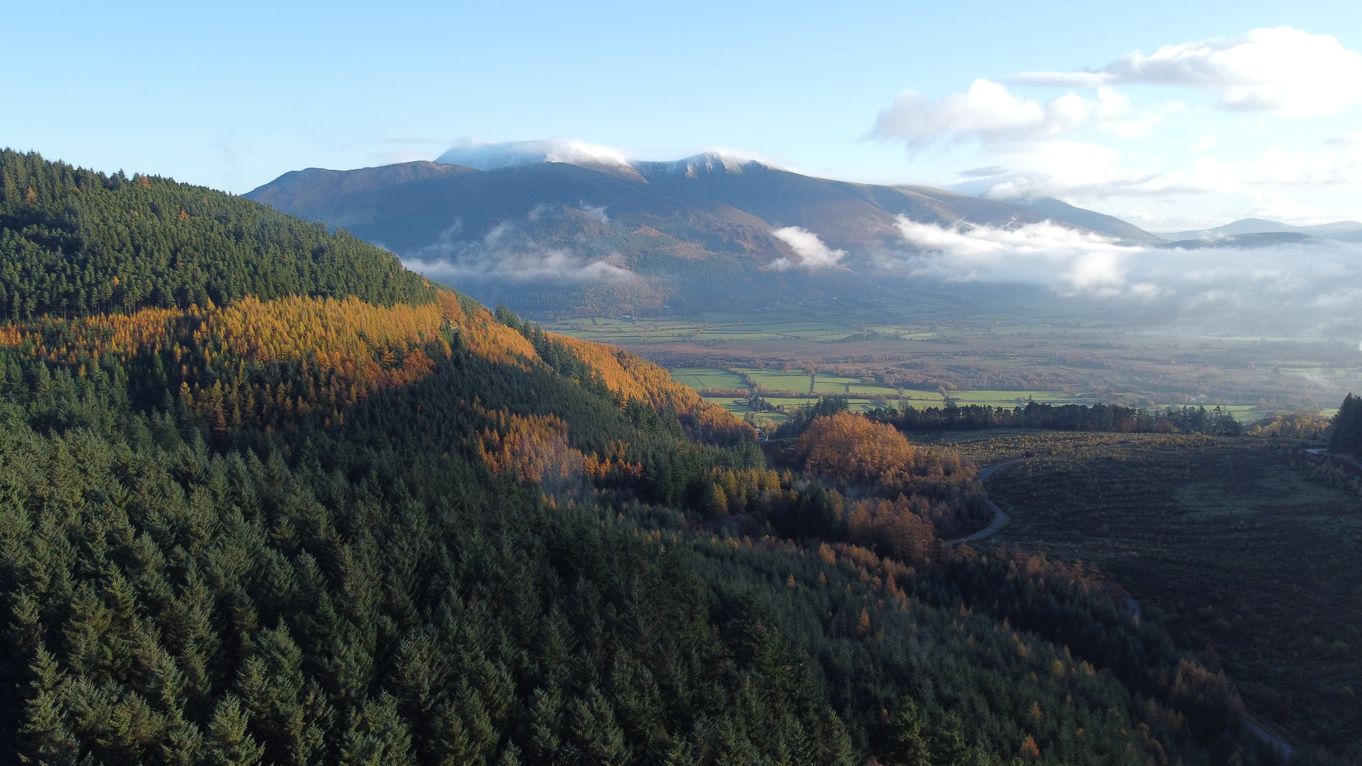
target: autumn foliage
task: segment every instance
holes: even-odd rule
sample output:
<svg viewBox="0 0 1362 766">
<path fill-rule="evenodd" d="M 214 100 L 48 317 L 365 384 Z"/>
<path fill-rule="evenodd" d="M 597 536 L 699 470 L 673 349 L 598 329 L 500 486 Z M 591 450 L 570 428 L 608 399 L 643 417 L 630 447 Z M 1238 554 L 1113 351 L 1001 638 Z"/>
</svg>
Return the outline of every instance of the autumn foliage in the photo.
<svg viewBox="0 0 1362 766">
<path fill-rule="evenodd" d="M 675 381 L 666 369 L 628 352 L 602 344 L 555 334 L 547 334 L 551 341 L 562 345 L 596 373 L 609 389 L 625 399 L 638 401 L 654 409 L 679 415 L 698 436 L 709 441 L 728 441 L 752 436 L 752 429 L 723 408 L 705 401 L 695 389 Z"/>
<path fill-rule="evenodd" d="M 581 475 L 584 469 L 584 454 L 568 445 L 566 423 L 554 416 L 519 416 L 500 411 L 488 414 L 489 424 L 483 431 L 476 449 L 481 460 L 498 473 L 513 473 L 523 481 L 536 484 L 560 484 Z"/>
<path fill-rule="evenodd" d="M 852 508 L 848 521 L 850 538 L 913 561 L 921 561 L 936 544 L 921 522 L 925 520 L 942 537 L 954 537 L 980 526 L 983 493 L 975 467 L 954 451 L 914 447 L 896 428 L 844 411 L 812 419 L 795 445 L 794 452 L 802 460 L 804 470 L 839 483 L 850 491 L 877 495 L 876 501 L 862 501 Z"/>
<path fill-rule="evenodd" d="M 879 484 L 887 486 L 898 483 L 900 477 L 914 466 L 918 454 L 901 433 L 891 426 L 874 422 L 848 411 L 813 420 L 798 442 L 797 449 L 804 457 L 806 470 L 850 482 Z"/>
<path fill-rule="evenodd" d="M 247 424 L 279 426 L 300 415 L 319 413 L 329 422 L 342 421 L 345 409 L 378 391 L 408 385 L 429 375 L 437 360 L 450 358 L 453 343 L 464 343 L 471 353 L 495 362 L 525 366 L 535 361 L 535 350 L 519 333 L 498 323 L 491 313 L 451 292 L 441 291 L 438 303 L 374 305 L 355 298 L 286 297 L 267 301 L 248 296 L 222 307 L 150 308 L 130 313 L 101 314 L 70 320 L 50 318 L 0 326 L 0 348 L 13 348 L 28 357 L 83 370 L 107 357 L 122 364 L 141 357 L 189 410 L 224 428 Z"/>
</svg>

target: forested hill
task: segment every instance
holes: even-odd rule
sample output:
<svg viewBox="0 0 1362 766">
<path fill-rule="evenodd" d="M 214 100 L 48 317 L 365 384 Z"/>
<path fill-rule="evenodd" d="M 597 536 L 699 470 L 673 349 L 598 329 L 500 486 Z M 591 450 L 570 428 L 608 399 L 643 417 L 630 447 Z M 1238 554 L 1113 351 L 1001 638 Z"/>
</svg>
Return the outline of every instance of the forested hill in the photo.
<svg viewBox="0 0 1362 766">
<path fill-rule="evenodd" d="M 763 453 L 750 430 L 643 360 L 607 347 L 561 338 L 406 274 L 388 254 L 218 193 L 159 179 L 110 177 L 5 152 L 1 230 L 6 315 L 0 334 L 0 762 L 67 764 L 708 763 L 1068 764 L 1263 763 L 1225 678 L 1178 651 L 1160 628 L 1132 617 L 1123 593 L 1090 567 L 940 545 L 987 520 L 975 467 L 954 453 L 912 444 L 890 426 L 837 410 L 818 413 L 790 447 Z"/>
<path fill-rule="evenodd" d="M 346 235 L 330 236 L 321 225 L 306 223 L 239 198 L 199 187 L 148 176 L 107 175 L 43 160 L 39 155 L 0 150 L 0 252 L 5 253 L 0 275 L 0 316 L 16 320 L 51 314 L 66 316 L 147 308 L 219 305 L 248 295 L 264 299 L 293 295 L 338 297 L 352 295 L 372 303 L 430 302 L 434 290 L 420 277 L 402 268 L 397 258 Z"/>
</svg>

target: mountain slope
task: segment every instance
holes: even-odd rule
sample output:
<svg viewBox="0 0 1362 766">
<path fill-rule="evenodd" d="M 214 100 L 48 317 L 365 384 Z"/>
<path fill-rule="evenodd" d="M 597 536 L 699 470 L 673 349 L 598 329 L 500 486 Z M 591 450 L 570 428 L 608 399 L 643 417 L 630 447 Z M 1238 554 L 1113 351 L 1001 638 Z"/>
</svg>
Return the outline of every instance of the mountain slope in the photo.
<svg viewBox="0 0 1362 766">
<path fill-rule="evenodd" d="M 430 275 L 463 286 L 482 299 L 535 311 L 625 312 L 668 305 L 720 305 L 734 301 L 783 301 L 795 294 L 855 294 L 873 281 L 895 276 L 883 268 L 885 253 L 912 254 L 897 225 L 900 217 L 947 226 L 963 223 L 1009 226 L 1050 220 L 1129 241 L 1150 242 L 1158 238 L 1116 219 L 1053 201 L 1030 206 L 979 198 L 926 187 L 877 186 L 810 177 L 754 160 L 713 153 L 667 162 L 630 162 L 571 146 L 532 143 L 462 149 L 444 155 L 442 162 L 468 161 L 478 169 L 425 162 L 341 172 L 312 170 L 288 174 L 247 194 L 249 198 L 381 244 Z M 796 226 L 837 257 L 808 260 L 789 234 Z"/>
<path fill-rule="evenodd" d="M 1059 222 L 1083 228 L 1121 240 L 1150 244 L 1159 242 L 1161 238 L 1116 217 L 1076 207 L 1052 197 L 1043 197 L 1029 200 L 1027 206 L 1041 214 Z"/>
<path fill-rule="evenodd" d="M 750 431 L 644 360 L 608 347 L 561 338 L 400 271 L 378 293 L 362 283 L 393 265 L 389 253 L 319 232 L 309 248 L 293 247 L 290 220 L 276 219 L 224 272 L 221 304 L 30 302 L 35 278 L 11 280 L 19 310 L 0 326 L 0 617 L 0 761 L 59 763 L 856 763 L 928 757 L 955 762 L 1109 763 L 1263 761 L 1243 732 L 1232 689 L 1170 643 L 1157 625 L 1130 619 L 1123 595 L 1094 572 L 1015 554 L 943 550 L 938 537 L 982 522 L 975 468 L 953 453 L 914 446 L 887 426 L 833 411 L 773 467 Z M 125 241 L 117 227 L 83 231 L 80 252 L 120 254 L 81 271 L 82 284 L 102 284 L 130 268 L 155 283 L 189 284 L 198 260 L 139 256 L 179 222 L 161 203 L 188 194 L 232 219 L 250 207 L 213 191 L 150 178 L 106 207 L 155 222 Z M 44 209 L 76 206 L 97 186 L 123 195 L 119 181 L 92 173 L 83 187 L 66 166 L 0 153 L 0 179 L 19 161 L 28 179 L 55 193 Z M 0 238 L 23 245 L 39 263 L 68 252 L 5 223 Z M 211 252 L 232 252 L 247 230 L 223 223 L 194 241 Z M 264 253 L 299 281 L 250 286 Z M 6 205 L 6 221 L 28 221 L 40 213 L 23 195 Z M 348 247 L 349 255 L 310 270 L 319 255 Z"/>
</svg>

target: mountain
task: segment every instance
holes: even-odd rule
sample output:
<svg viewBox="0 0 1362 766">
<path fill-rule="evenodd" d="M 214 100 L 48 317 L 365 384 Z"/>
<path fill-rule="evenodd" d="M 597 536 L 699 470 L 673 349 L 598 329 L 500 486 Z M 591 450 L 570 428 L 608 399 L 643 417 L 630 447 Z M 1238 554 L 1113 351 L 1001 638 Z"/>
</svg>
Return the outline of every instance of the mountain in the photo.
<svg viewBox="0 0 1362 766">
<path fill-rule="evenodd" d="M 1362 241 L 1362 223 L 1351 221 L 1342 221 L 1324 224 L 1297 226 L 1259 218 L 1247 218 L 1209 229 L 1160 233 L 1167 240 L 1187 240 L 1212 239 L 1253 234 L 1297 234 L 1327 239 L 1337 239 L 1345 241 Z"/>
<path fill-rule="evenodd" d="M 1220 235 L 1215 237 L 1171 240 L 1163 243 L 1162 247 L 1188 250 L 1201 249 L 1247 249 L 1289 245 L 1307 245 L 1320 243 L 1322 240 L 1304 233 L 1284 231 L 1282 232 L 1262 232 Z"/>
<path fill-rule="evenodd" d="M 348 171 L 306 170 L 289 173 L 245 195 L 276 209 L 339 228 L 388 248 L 432 277 L 459 284 L 481 299 L 532 311 L 559 310 L 618 313 L 658 307 L 786 300 L 793 294 L 854 294 L 870 282 L 902 272 L 885 266 L 915 255 L 897 225 L 902 218 L 944 226 L 967 225 L 1011 226 L 1048 220 L 1126 241 L 1151 243 L 1159 238 L 1120 220 L 1048 199 L 1019 204 L 964 195 L 929 187 L 860 184 L 805 176 L 759 160 L 723 153 L 708 153 L 666 162 L 631 162 L 611 150 L 571 141 L 456 146 L 436 161 Z"/>
<path fill-rule="evenodd" d="M 147 176 L 106 175 L 0 150 L 0 244 L 5 262 L 0 318 L 0 547 L 0 761 L 8 763 L 767 763 L 964 762 L 1264 764 L 1226 680 L 1178 650 L 1154 619 L 1131 619 L 1125 594 L 1095 571 L 1014 552 L 944 547 L 940 541 L 986 523 L 977 468 L 948 448 L 919 449 L 891 426 L 826 405 L 787 424 L 789 443 L 765 452 L 750 429 L 646 361 L 612 348 L 558 336 L 400 269 L 390 253 L 211 190 Z M 420 167 L 393 172 L 456 177 L 467 173 Z"/>
</svg>

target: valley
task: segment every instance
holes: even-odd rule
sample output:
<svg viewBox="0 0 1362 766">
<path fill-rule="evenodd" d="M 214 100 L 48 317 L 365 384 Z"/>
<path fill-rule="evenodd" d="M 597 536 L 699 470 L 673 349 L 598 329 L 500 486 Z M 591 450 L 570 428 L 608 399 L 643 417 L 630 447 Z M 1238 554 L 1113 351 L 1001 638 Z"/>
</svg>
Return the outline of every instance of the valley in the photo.
<svg viewBox="0 0 1362 766">
<path fill-rule="evenodd" d="M 1003 303 L 991 313 L 933 302 L 922 308 L 910 308 L 883 298 L 863 305 L 832 301 L 786 309 L 701 313 L 693 316 L 567 317 L 547 320 L 547 326 L 573 336 L 621 345 L 668 366 L 685 383 L 744 416 L 747 410 L 733 402 L 744 391 L 759 391 L 774 407 L 796 406 L 817 395 L 840 394 L 862 409 L 888 404 L 922 407 L 942 404 L 947 396 L 961 404 L 1015 405 L 1032 400 L 1059 403 L 1109 402 L 1149 408 L 1176 406 L 1222 406 L 1248 423 L 1279 413 L 1321 409 L 1329 413 L 1362 375 L 1362 355 L 1346 337 L 1285 338 L 1249 336 L 1153 323 L 1142 325 L 1059 314 L 1008 322 L 1009 310 L 1027 316 L 1034 308 Z M 904 303 L 913 306 L 917 291 L 904 290 Z M 784 414 L 775 410 L 754 416 L 780 420 Z M 810 391 L 808 368 L 817 370 L 815 389 Z"/>
</svg>

